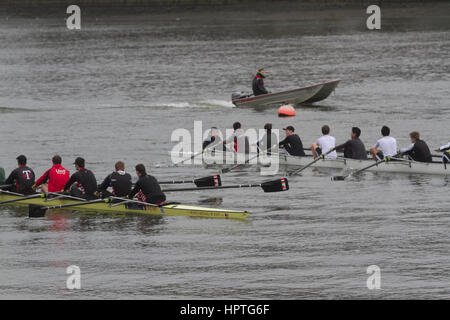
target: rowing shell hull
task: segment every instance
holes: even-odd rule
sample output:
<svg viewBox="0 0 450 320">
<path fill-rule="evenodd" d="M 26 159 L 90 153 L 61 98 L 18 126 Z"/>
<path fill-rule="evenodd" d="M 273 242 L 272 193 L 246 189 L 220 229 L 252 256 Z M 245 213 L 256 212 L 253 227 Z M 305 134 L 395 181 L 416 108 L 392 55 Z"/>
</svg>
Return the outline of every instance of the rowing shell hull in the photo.
<svg viewBox="0 0 450 320">
<path fill-rule="evenodd" d="M 325 99 L 334 91 L 340 81 L 341 80 L 335 80 L 321 83 L 306 87 L 274 93 L 267 94 L 238 99 L 232 99 L 232 103 L 238 107 L 264 107 L 279 106 L 285 104 L 296 104 L 317 102 Z"/>
<path fill-rule="evenodd" d="M 402 173 L 417 174 L 444 175 L 450 175 L 450 167 L 440 162 L 427 163 L 410 161 L 390 161 L 385 163 L 382 163 L 367 170 L 367 171 L 378 172 Z M 367 167 L 375 162 L 372 160 L 360 160 L 344 158 L 336 159 L 321 159 L 310 167 L 337 169 L 358 170 Z M 238 163 L 244 163 L 246 159 L 251 159 L 256 154 L 250 154 L 245 157 L 238 159 L 237 154 L 230 152 L 223 153 L 221 152 L 215 152 L 214 154 L 206 153 L 203 156 L 203 162 L 207 165 L 221 165 L 226 166 L 235 165 Z M 278 155 L 279 166 L 284 166 L 303 167 L 315 160 L 312 156 L 299 157 L 287 155 Z M 267 165 L 271 158 L 266 158 L 264 162 L 258 164 Z M 257 158 L 249 163 L 252 164 L 257 163 Z M 272 160 L 277 159 L 272 157 Z"/>
<path fill-rule="evenodd" d="M 129 209 L 122 205 L 115 206 L 113 207 L 106 203 L 96 203 L 92 204 L 71 207 L 66 209 L 73 210 L 93 211 L 101 213 L 134 214 L 158 216 L 184 216 L 210 218 L 235 219 L 245 219 L 248 217 L 249 213 L 245 211 L 238 211 L 222 209 L 200 207 L 174 204 L 170 204 L 159 207 L 153 206 L 146 206 L 145 210 Z M 68 200 L 59 200 L 47 201 L 42 198 L 35 198 L 11 203 L 6 205 L 16 205 L 25 206 L 30 204 L 44 206 L 56 206 L 76 203 L 80 201 Z M 0 201 L 17 199 L 20 197 L 12 195 L 0 194 Z"/>
<path fill-rule="evenodd" d="M 428 163 L 409 161 L 390 161 L 385 163 L 381 163 L 378 165 L 368 169 L 366 171 L 377 172 L 402 173 L 415 174 L 450 175 L 450 167 L 444 164 L 436 162 Z M 374 160 L 361 160 L 342 158 L 336 159 L 323 159 L 317 162 L 312 166 L 320 168 L 331 168 L 338 169 L 357 170 L 362 169 L 374 163 Z M 280 156 L 280 165 L 295 166 L 303 167 L 314 160 L 313 157 L 308 156 L 304 157 Z"/>
</svg>

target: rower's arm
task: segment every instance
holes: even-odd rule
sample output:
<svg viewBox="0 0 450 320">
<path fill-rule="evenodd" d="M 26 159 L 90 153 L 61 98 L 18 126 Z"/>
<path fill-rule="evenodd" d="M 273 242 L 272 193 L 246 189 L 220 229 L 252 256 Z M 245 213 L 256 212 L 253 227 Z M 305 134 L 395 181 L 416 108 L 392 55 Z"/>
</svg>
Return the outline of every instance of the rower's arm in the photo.
<svg viewBox="0 0 450 320">
<path fill-rule="evenodd" d="M 344 143 L 335 147 L 334 150 L 337 151 L 344 149 L 345 149 L 345 148 L 347 144 L 347 143 L 348 142 Z"/>
<path fill-rule="evenodd" d="M 441 151 L 445 151 L 450 149 L 450 141 L 449 143 L 445 145 L 440 147 L 439 150 Z"/>
<path fill-rule="evenodd" d="M 18 179 L 17 178 L 17 171 L 15 170 L 13 170 L 8 177 L 5 182 L 5 184 L 10 185 L 8 184 L 13 184 L 14 180 Z"/>
<path fill-rule="evenodd" d="M 37 180 L 35 184 L 36 186 L 40 186 L 42 184 L 47 182 L 49 178 L 49 175 L 50 169 L 48 170 Z"/>
<path fill-rule="evenodd" d="M 279 147 L 284 147 L 287 143 L 287 137 L 280 142 L 279 143 Z"/>
<path fill-rule="evenodd" d="M 399 152 L 402 153 L 408 153 L 414 148 L 414 144 L 411 144 L 409 147 L 400 149 Z"/>
<path fill-rule="evenodd" d="M 109 186 L 111 186 L 111 174 L 107 176 L 102 183 L 98 188 L 98 191 L 106 191 Z"/>
<path fill-rule="evenodd" d="M 74 183 L 78 180 L 77 177 L 77 172 L 73 173 L 69 180 L 64 187 L 64 191 L 65 191 L 69 190 L 73 183 Z"/>
<path fill-rule="evenodd" d="M 136 182 L 135 186 L 131 192 L 129 193 L 128 198 L 133 199 L 136 194 L 138 193 L 141 188 L 139 181 L 137 182 Z"/>
</svg>

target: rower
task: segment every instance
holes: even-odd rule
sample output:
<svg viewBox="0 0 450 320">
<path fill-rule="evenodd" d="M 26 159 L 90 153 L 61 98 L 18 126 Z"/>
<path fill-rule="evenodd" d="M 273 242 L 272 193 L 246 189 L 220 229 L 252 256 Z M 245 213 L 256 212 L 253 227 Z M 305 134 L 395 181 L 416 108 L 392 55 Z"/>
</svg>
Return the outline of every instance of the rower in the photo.
<svg viewBox="0 0 450 320">
<path fill-rule="evenodd" d="M 302 142 L 300 138 L 297 134 L 293 133 L 295 132 L 295 128 L 292 126 L 286 126 L 288 127 L 282 129 L 285 131 L 286 137 L 286 138 L 279 143 L 279 147 L 283 147 L 285 152 L 289 155 L 296 156 L 305 156 L 305 152 L 304 151 Z"/>
<path fill-rule="evenodd" d="M 414 131 L 410 133 L 411 144 L 412 143 L 409 147 L 400 149 L 400 153 L 409 155 L 412 160 L 420 162 L 432 162 L 432 156 L 428 146 L 424 141 L 420 139 L 420 132 Z"/>
<path fill-rule="evenodd" d="M 390 128 L 384 125 L 381 130 L 382 138 L 378 140 L 374 146 L 370 150 L 374 160 L 378 161 L 385 158 L 391 157 L 397 154 L 397 143 L 396 139 L 390 136 Z M 381 151 L 377 150 L 381 147 Z"/>
<path fill-rule="evenodd" d="M 23 194 L 33 194 L 36 192 L 32 188 L 35 182 L 35 175 L 32 169 L 27 166 L 27 159 L 24 155 L 20 155 L 17 158 L 18 168 L 14 169 L 4 183 L 7 185 L 14 185 L 11 187 L 5 189 L 17 192 Z"/>
<path fill-rule="evenodd" d="M 129 194 L 128 196 L 131 200 L 136 194 L 139 201 L 153 204 L 160 205 L 164 203 L 166 199 L 165 195 L 162 191 L 158 182 L 156 178 L 152 176 L 147 174 L 144 164 L 139 164 L 135 167 L 138 178 L 134 188 Z"/>
<path fill-rule="evenodd" d="M 257 142 L 258 152 L 267 152 L 268 155 L 271 155 L 271 147 L 276 144 L 277 140 L 277 136 L 272 132 L 272 124 L 267 122 L 264 126 L 265 133 L 263 137 Z"/>
<path fill-rule="evenodd" d="M 85 161 L 82 157 L 77 157 L 74 163 L 76 171 L 70 178 L 64 187 L 64 192 L 69 190 L 70 195 L 72 196 L 89 200 L 97 198 L 94 194 L 97 189 L 97 184 L 96 179 L 93 173 L 85 168 Z"/>
<path fill-rule="evenodd" d="M 240 122 L 235 122 L 233 125 L 234 133 L 223 143 L 228 146 L 228 151 L 233 151 L 237 153 L 244 153 L 248 154 L 249 152 L 249 141 L 247 136 L 246 136 L 244 131 Z"/>
<path fill-rule="evenodd" d="M 221 139 L 219 135 L 219 131 L 217 127 L 212 127 L 210 131 L 210 135 L 209 136 L 203 143 L 203 150 L 207 148 L 210 149 L 217 145 L 221 143 L 222 140 Z"/>
<path fill-rule="evenodd" d="M 259 69 L 255 76 L 254 76 L 252 84 L 253 94 L 256 96 L 269 93 L 268 92 L 264 86 L 264 80 L 265 76 L 264 73 L 264 69 L 262 68 L 263 69 Z"/>
<path fill-rule="evenodd" d="M 334 137 L 329 135 L 330 131 L 330 127 L 328 125 L 324 125 L 321 129 L 323 136 L 319 138 L 318 138 L 316 142 L 312 143 L 311 148 L 314 158 L 316 158 L 323 153 L 326 159 L 336 159 L 337 155 L 336 151 L 333 151 L 329 153 L 328 152 L 332 149 L 335 148 L 336 140 Z M 329 154 L 325 155 L 327 153 Z"/>
<path fill-rule="evenodd" d="M 118 161 L 115 165 L 115 171 L 107 176 L 99 187 L 98 189 L 98 193 L 101 193 L 102 198 L 108 197 L 110 196 L 123 197 L 127 196 L 130 192 L 132 186 L 131 175 L 125 172 L 125 165 L 123 161 Z M 107 190 L 109 187 L 113 188 L 111 192 Z"/>
<path fill-rule="evenodd" d="M 42 175 L 36 182 L 33 186 L 33 190 L 35 190 L 40 186 L 43 193 L 51 192 L 59 192 L 63 190 L 70 177 L 69 171 L 61 166 L 62 159 L 59 155 L 55 155 L 52 159 L 53 166 Z"/>
<path fill-rule="evenodd" d="M 350 133 L 351 139 L 342 144 L 335 147 L 335 150 L 338 151 L 344 149 L 344 157 L 352 159 L 359 159 L 363 160 L 367 159 L 367 155 L 364 144 L 360 139 L 361 130 L 357 127 L 352 127 L 351 134 Z"/>
<path fill-rule="evenodd" d="M 434 150 L 437 152 L 444 152 L 443 155 L 442 160 L 444 164 L 449 163 L 450 163 L 450 141 L 449 143 L 445 145 L 440 147 L 441 148 Z"/>
</svg>

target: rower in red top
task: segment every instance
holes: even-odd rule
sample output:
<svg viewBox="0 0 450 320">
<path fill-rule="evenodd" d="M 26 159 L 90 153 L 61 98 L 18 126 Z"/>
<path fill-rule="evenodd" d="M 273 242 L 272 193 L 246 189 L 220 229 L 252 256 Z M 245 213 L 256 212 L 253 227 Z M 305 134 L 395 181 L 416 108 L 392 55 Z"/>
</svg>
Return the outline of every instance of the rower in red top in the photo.
<svg viewBox="0 0 450 320">
<path fill-rule="evenodd" d="M 69 171 L 61 165 L 63 159 L 59 155 L 55 155 L 52 159 L 53 166 L 42 175 L 36 182 L 33 187 L 34 191 L 40 186 L 43 193 L 51 192 L 59 192 L 63 190 L 70 177 Z"/>
<path fill-rule="evenodd" d="M 85 160 L 79 156 L 74 162 L 76 171 L 70 178 L 64 187 L 64 191 L 70 190 L 70 195 L 72 196 L 89 200 L 98 198 L 94 194 L 97 189 L 97 182 L 95 177 L 93 173 L 85 168 Z"/>
<path fill-rule="evenodd" d="M 8 189 L 11 191 L 17 192 L 23 194 L 32 194 L 36 192 L 32 188 L 35 182 L 35 175 L 32 169 L 27 166 L 27 158 L 23 155 L 21 155 L 16 158 L 18 163 L 19 167 L 12 171 L 8 178 L 6 179 L 5 184 L 8 185 L 14 185 Z"/>
</svg>

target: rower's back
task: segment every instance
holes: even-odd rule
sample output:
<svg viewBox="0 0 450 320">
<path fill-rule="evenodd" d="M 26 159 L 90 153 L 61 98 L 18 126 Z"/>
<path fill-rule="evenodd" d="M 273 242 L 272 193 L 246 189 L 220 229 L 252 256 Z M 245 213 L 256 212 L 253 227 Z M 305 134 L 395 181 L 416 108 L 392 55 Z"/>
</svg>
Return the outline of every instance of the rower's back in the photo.
<svg viewBox="0 0 450 320">
<path fill-rule="evenodd" d="M 10 181 L 6 181 L 7 184 L 14 183 L 13 190 L 19 193 L 24 194 L 32 194 L 36 192 L 32 188 L 35 182 L 35 175 L 32 169 L 25 165 L 21 165 L 12 172 L 10 176 Z"/>
<path fill-rule="evenodd" d="M 145 195 L 146 199 L 145 201 L 151 203 L 160 203 L 165 201 L 166 200 L 166 196 L 165 195 L 162 191 L 160 186 L 157 180 L 154 176 L 146 174 L 146 175 L 141 176 L 136 184 L 142 192 Z"/>
</svg>

